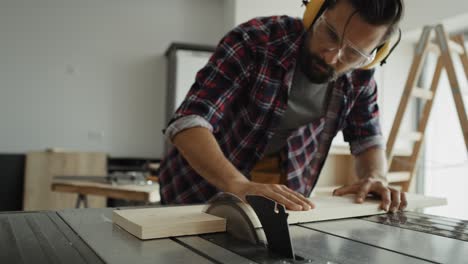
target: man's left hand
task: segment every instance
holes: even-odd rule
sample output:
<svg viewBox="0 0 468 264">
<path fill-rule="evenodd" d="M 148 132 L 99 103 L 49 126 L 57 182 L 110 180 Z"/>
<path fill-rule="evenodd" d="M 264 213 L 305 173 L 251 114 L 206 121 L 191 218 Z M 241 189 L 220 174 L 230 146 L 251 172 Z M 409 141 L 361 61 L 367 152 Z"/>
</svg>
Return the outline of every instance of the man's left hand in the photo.
<svg viewBox="0 0 468 264">
<path fill-rule="evenodd" d="M 381 208 L 387 212 L 390 210 L 393 214 L 399 210 L 404 210 L 407 205 L 407 201 L 405 193 L 398 190 L 394 188 L 389 186 L 385 181 L 375 178 L 364 178 L 353 184 L 344 186 L 334 190 L 333 195 L 340 196 L 348 194 L 356 194 L 356 202 L 361 204 L 365 200 L 369 193 L 377 196 L 381 198 Z"/>
</svg>

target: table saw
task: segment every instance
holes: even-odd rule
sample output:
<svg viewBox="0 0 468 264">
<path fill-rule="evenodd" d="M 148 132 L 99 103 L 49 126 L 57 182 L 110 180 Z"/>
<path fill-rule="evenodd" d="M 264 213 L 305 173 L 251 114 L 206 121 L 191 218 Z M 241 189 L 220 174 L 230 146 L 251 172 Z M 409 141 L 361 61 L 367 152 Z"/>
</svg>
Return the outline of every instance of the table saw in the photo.
<svg viewBox="0 0 468 264">
<path fill-rule="evenodd" d="M 150 240 L 140 240 L 113 223 L 111 219 L 114 208 L 100 209 L 69 209 L 57 211 L 25 212 L 0 213 L 0 263 L 183 263 L 348 263 L 468 263 L 468 221 L 459 220 L 416 212 L 404 212 L 290 225 L 289 230 L 295 259 L 286 258 L 267 248 L 264 233 L 259 229 L 260 243 L 255 244 L 241 240 L 226 232 Z"/>
</svg>

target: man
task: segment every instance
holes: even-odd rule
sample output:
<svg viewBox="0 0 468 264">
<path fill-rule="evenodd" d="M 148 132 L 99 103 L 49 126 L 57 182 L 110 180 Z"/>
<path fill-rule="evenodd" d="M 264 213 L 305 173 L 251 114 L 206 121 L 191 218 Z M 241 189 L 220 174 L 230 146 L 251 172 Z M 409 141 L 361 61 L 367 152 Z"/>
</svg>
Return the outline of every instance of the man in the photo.
<svg viewBox="0 0 468 264">
<path fill-rule="evenodd" d="M 350 143 L 351 151 L 355 157 L 357 174 L 360 180 L 354 184 L 335 190 L 334 195 L 356 194 L 356 201 L 361 203 L 370 192 L 382 198 L 381 209 L 394 212 L 407 206 L 406 196 L 386 183 L 386 162 L 378 114 L 377 92 L 372 70 L 359 70 L 362 66 L 372 61 L 374 52 L 395 30 L 402 14 L 402 4 L 400 0 L 339 0 L 326 2 L 327 6 L 310 27 L 306 29 L 301 20 L 288 17 L 267 17 L 254 19 L 235 28 L 221 40 L 209 62 L 197 74 L 196 79 L 185 100 L 176 112 L 165 131 L 167 137 L 175 146 L 162 161 L 160 175 L 162 203 L 204 203 L 219 191 L 231 192 L 244 200 L 247 194 L 263 195 L 283 204 L 290 210 L 308 210 L 314 208 L 313 202 L 307 199 L 316 183 L 333 138 L 339 130 L 343 130 L 345 140 Z M 264 165 L 269 157 L 277 162 L 279 171 L 277 181 L 269 179 L 256 181 L 253 176 L 257 167 Z"/>
</svg>

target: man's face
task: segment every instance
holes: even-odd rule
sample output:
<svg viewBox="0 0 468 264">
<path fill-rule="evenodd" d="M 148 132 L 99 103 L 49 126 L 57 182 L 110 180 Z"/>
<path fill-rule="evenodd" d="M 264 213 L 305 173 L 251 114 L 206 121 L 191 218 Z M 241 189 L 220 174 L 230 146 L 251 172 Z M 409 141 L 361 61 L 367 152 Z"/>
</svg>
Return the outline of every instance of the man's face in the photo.
<svg viewBox="0 0 468 264">
<path fill-rule="evenodd" d="M 340 1 L 331 9 L 327 10 L 317 22 L 308 32 L 303 46 L 299 61 L 302 72 L 306 75 L 309 80 L 315 83 L 323 83 L 331 81 L 340 75 L 360 66 L 372 57 L 372 52 L 380 43 L 387 29 L 387 25 L 377 26 L 371 25 L 367 23 L 357 14 L 352 15 L 355 11 L 347 1 Z"/>
</svg>

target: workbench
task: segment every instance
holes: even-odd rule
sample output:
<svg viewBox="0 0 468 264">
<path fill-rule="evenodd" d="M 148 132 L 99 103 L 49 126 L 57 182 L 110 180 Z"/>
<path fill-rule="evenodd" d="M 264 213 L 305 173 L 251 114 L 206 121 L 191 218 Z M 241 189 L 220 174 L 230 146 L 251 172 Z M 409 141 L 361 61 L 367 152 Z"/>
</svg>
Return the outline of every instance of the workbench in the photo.
<svg viewBox="0 0 468 264">
<path fill-rule="evenodd" d="M 293 261 L 279 257 L 260 245 L 254 245 L 236 239 L 226 233 L 219 233 L 142 241 L 111 222 L 113 208 L 68 209 L 56 211 L 22 212 L 0 213 L 0 263 L 153 263 L 315 263 L 392 263 L 468 263 L 468 221 L 465 221 L 413 212 L 378 215 L 294 225 L 290 225 L 293 247 L 299 260 Z"/>
<path fill-rule="evenodd" d="M 54 180 L 51 186 L 51 190 L 57 192 L 74 193 L 78 194 L 76 205 L 75 208 L 80 208 L 80 204 L 83 203 L 85 208 L 88 208 L 87 195 L 103 196 L 108 198 L 123 199 L 134 201 L 141 201 L 147 203 L 155 203 L 160 202 L 159 184 L 155 183 L 150 185 L 146 185 L 128 184 L 122 185 L 84 181 L 74 181 Z"/>
</svg>

